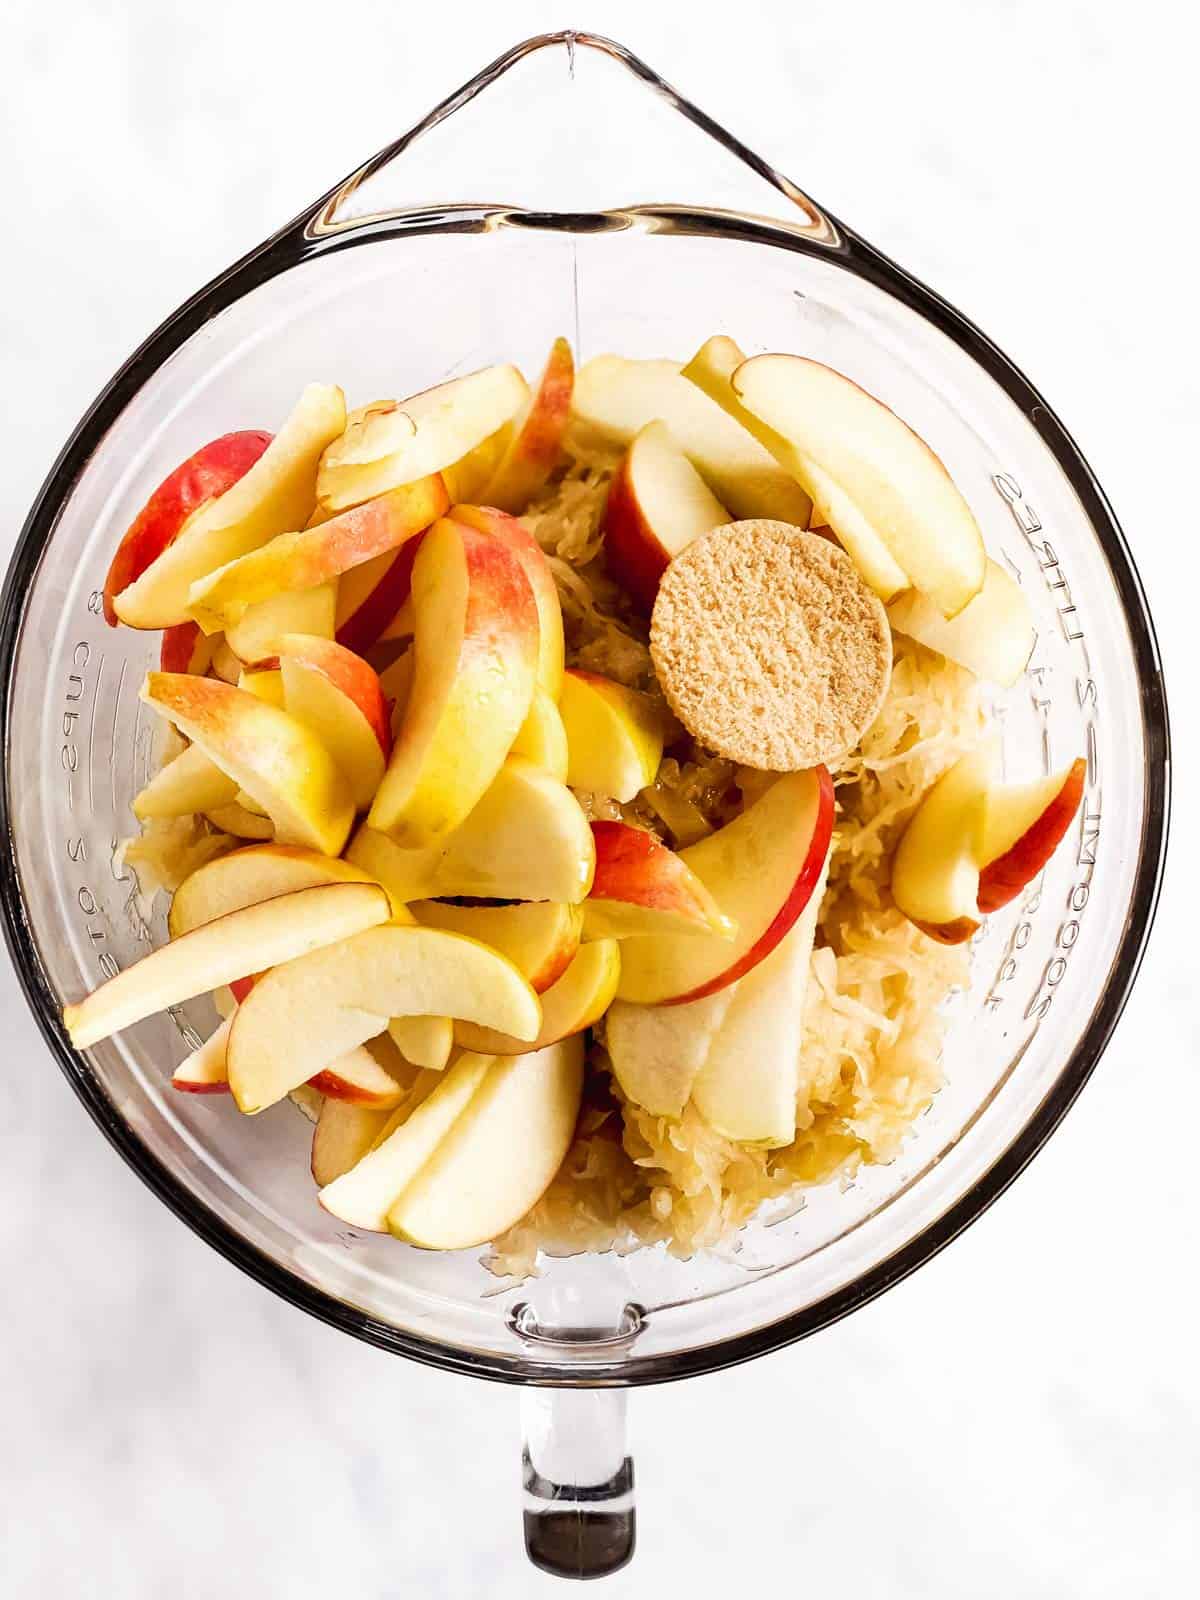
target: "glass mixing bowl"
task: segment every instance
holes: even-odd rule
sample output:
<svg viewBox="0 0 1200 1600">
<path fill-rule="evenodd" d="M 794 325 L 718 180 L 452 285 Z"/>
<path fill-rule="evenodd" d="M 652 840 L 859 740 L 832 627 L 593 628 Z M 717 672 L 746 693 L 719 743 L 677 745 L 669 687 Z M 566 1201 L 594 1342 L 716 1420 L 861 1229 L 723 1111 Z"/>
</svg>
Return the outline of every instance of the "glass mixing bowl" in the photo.
<svg viewBox="0 0 1200 1600">
<path fill-rule="evenodd" d="M 802 1338 L 859 1306 L 936 1253 L 1003 1190 L 1051 1132 L 1095 1065 L 1127 997 L 1151 923 L 1164 854 L 1168 787 L 1167 720 L 1157 647 L 1133 563 L 1104 495 L 1055 413 L 984 334 L 692 107 L 621 47 L 589 35 L 563 34 L 528 40 L 470 82 L 413 130 L 195 296 L 148 339 L 96 400 L 57 461 L 22 532 L 2 600 L 0 660 L 4 676 L 3 909 L 15 968 L 50 1048 L 99 1127 L 160 1197 L 227 1258 L 299 1307 L 382 1348 L 450 1370 L 526 1384 L 525 1520 L 530 1554 L 549 1570 L 584 1575 L 614 1568 L 633 1548 L 632 1477 L 623 1442 L 623 1387 L 710 1371 Z M 135 828 L 128 803 L 150 772 L 152 720 L 136 697 L 158 637 L 104 626 L 99 591 L 117 537 L 157 481 L 202 441 L 234 427 L 275 426 L 308 380 L 341 382 L 353 403 L 416 389 L 495 360 L 535 369 L 554 335 L 568 332 L 581 359 L 601 351 L 686 358 L 713 331 L 729 331 L 745 348 L 802 351 L 853 377 L 903 415 L 941 456 L 971 504 L 991 550 L 1020 579 L 1037 619 L 1038 645 L 1025 678 L 995 702 L 1007 766 L 1023 777 L 1086 753 L 1089 773 L 1080 820 L 1039 881 L 988 922 L 973 951 L 973 988 L 954 1004 L 944 1087 L 894 1163 L 810 1192 L 799 1211 L 748 1228 L 737 1252 L 676 1261 L 658 1249 L 548 1261 L 536 1279 L 498 1283 L 471 1253 L 436 1255 L 349 1230 L 315 1204 L 304 1119 L 288 1104 L 250 1122 L 210 1099 L 173 1093 L 169 1069 L 215 1022 L 209 1001 L 194 1002 L 80 1055 L 63 1034 L 59 1008 L 165 936 L 162 912 L 145 921 L 115 848 Z"/>
</svg>

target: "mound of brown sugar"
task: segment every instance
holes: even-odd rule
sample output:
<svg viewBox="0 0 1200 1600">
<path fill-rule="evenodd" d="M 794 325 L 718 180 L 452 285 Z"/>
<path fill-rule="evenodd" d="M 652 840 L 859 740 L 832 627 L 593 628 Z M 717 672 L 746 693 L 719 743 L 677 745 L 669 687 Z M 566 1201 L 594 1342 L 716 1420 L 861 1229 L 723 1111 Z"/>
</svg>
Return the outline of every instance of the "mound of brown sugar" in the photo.
<svg viewBox="0 0 1200 1600">
<path fill-rule="evenodd" d="M 719 755 L 747 766 L 783 773 L 833 761 L 855 746 L 877 714 L 889 685 L 892 657 L 891 634 L 884 606 L 860 577 L 850 558 L 832 542 L 781 521 L 749 520 L 725 525 L 697 538 L 672 562 L 661 582 L 652 618 L 650 648 L 658 678 L 673 712 L 696 739 Z"/>
</svg>

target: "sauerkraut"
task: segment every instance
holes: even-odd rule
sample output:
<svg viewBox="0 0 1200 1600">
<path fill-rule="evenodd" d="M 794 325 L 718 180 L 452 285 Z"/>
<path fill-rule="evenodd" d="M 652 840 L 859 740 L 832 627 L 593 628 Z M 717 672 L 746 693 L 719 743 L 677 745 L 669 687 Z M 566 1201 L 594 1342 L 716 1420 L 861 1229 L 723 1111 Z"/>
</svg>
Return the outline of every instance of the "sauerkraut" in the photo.
<svg viewBox="0 0 1200 1600">
<path fill-rule="evenodd" d="M 909 816 L 932 780 L 980 740 L 984 712 L 972 675 L 899 635 L 890 689 L 879 716 L 836 773 L 837 819 L 806 998 L 795 1140 L 785 1148 L 768 1150 L 735 1144 L 714 1131 L 690 1103 L 679 1118 L 656 1117 L 623 1098 L 608 1068 L 600 1027 L 590 1053 L 585 1105 L 573 1144 L 555 1180 L 536 1207 L 494 1244 L 486 1263 L 499 1275 L 535 1272 L 539 1250 L 551 1255 L 662 1244 L 679 1256 L 724 1246 L 765 1202 L 803 1186 L 851 1176 L 864 1163 L 889 1162 L 942 1083 L 941 1053 L 947 999 L 968 982 L 968 954 L 925 938 L 893 905 L 889 891 L 891 853 Z M 604 573 L 600 527 L 612 467 L 606 460 L 575 460 L 525 519 L 551 559 L 563 604 L 569 664 L 600 671 L 642 690 L 655 691 L 645 627 Z M 697 747 L 678 731 L 653 787 L 627 808 L 583 797 L 593 814 L 626 815 L 681 847 L 731 818 L 764 780 Z"/>
</svg>

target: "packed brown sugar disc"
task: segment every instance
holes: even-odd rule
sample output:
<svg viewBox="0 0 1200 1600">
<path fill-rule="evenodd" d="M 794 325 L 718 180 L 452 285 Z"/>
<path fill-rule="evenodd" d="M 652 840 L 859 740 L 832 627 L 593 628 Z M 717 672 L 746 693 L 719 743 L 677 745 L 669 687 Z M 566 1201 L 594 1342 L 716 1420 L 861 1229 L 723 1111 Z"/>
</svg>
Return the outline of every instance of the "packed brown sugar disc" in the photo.
<svg viewBox="0 0 1200 1600">
<path fill-rule="evenodd" d="M 892 660 L 891 634 L 884 606 L 862 579 L 847 554 L 829 540 L 775 520 L 749 520 L 725 525 L 697 538 L 672 562 L 661 582 L 652 617 L 650 647 L 658 678 L 673 712 L 699 742 L 725 758 L 755 768 L 783 772 L 835 761 L 855 746 L 878 713 L 888 687 Z"/>
</svg>

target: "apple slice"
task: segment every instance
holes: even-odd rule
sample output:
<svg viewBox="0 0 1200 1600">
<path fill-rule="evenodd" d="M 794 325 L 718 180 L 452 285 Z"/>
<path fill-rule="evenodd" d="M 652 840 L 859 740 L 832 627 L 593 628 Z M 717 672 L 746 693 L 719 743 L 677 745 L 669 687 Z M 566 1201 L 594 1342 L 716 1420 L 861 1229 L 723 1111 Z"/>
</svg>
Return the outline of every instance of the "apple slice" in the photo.
<svg viewBox="0 0 1200 1600">
<path fill-rule="evenodd" d="M 203 1094 L 228 1093 L 227 1048 L 231 1019 L 225 1018 L 210 1037 L 175 1068 L 171 1079 L 172 1087 L 182 1092 Z"/>
<path fill-rule="evenodd" d="M 369 816 L 372 827 L 392 833 L 404 846 L 426 846 L 442 840 L 466 818 L 497 775 L 531 705 L 538 651 L 538 614 L 523 563 L 505 541 L 459 520 L 441 519 L 426 535 L 413 568 L 413 598 L 416 623 L 413 676 L 407 712 Z"/>
<path fill-rule="evenodd" d="M 566 783 L 569 757 L 566 732 L 557 704 L 541 686 L 535 689 L 529 713 L 512 746 L 512 753 L 526 757 L 535 765 L 561 782 Z"/>
<path fill-rule="evenodd" d="M 515 424 L 514 420 L 510 420 L 452 465 L 444 469 L 442 473 L 452 506 L 462 503 L 473 503 L 479 499 L 483 488 L 493 476 L 513 436 Z"/>
<path fill-rule="evenodd" d="M 581 946 L 561 977 L 541 995 L 542 1017 L 540 1031 L 532 1042 L 490 1027 L 463 1021 L 456 1022 L 455 1040 L 465 1048 L 499 1056 L 515 1055 L 531 1049 L 540 1050 L 559 1040 L 581 1032 L 600 1019 L 612 1001 L 619 981 L 621 964 L 620 946 L 616 940 L 602 939 Z"/>
<path fill-rule="evenodd" d="M 189 621 L 165 629 L 162 635 L 159 666 L 161 671 L 182 672 L 204 675 L 211 665 L 216 645 L 222 641 L 218 635 L 210 639 L 194 622 Z"/>
<path fill-rule="evenodd" d="M 255 663 L 265 662 L 277 656 L 280 637 L 294 632 L 329 640 L 333 638 L 337 591 L 335 582 L 327 582 L 308 589 L 287 590 L 250 606 L 237 619 L 230 622 L 225 636 L 228 644 L 240 660 Z"/>
<path fill-rule="evenodd" d="M 372 462 L 390 455 L 413 437 L 416 430 L 415 424 L 396 399 L 374 401 L 349 412 L 342 435 L 330 445 L 326 453 L 326 461 L 349 465 Z"/>
<path fill-rule="evenodd" d="M 692 1101 L 703 1117 L 719 1133 L 735 1142 L 778 1147 L 791 1143 L 795 1136 L 799 1061 L 802 1046 L 804 1002 L 821 896 L 819 890 L 811 896 L 803 913 L 773 951 L 735 985 L 733 999 L 718 1028 L 692 1086 Z"/>
<path fill-rule="evenodd" d="M 386 1232 L 389 1209 L 434 1154 L 480 1088 L 492 1063 L 489 1057 L 464 1053 L 445 1073 L 430 1093 L 351 1168 L 320 1191 L 318 1198 L 323 1208 L 352 1226 L 370 1231 Z"/>
<path fill-rule="evenodd" d="M 382 778 L 392 743 L 389 716 L 377 673 L 363 659 L 332 640 L 287 633 L 278 640 L 286 710 L 319 738 L 345 777 L 360 811 L 369 807 Z"/>
<path fill-rule="evenodd" d="M 549 478 L 561 455 L 563 435 L 567 424 L 574 381 L 574 360 L 569 342 L 560 336 L 555 340 L 539 382 L 523 416 L 516 420 L 510 441 L 503 457 L 481 496 L 486 503 L 513 514 L 520 514 Z"/>
<path fill-rule="evenodd" d="M 520 563 L 533 593 L 538 619 L 538 684 L 553 700 L 557 700 L 561 691 L 564 661 L 564 640 L 561 607 L 556 583 L 544 553 L 534 537 L 518 519 L 488 507 L 459 504 L 454 506 L 452 513 L 454 519 L 498 540 L 508 548 Z"/>
<path fill-rule="evenodd" d="M 621 998 L 641 1003 L 678 1003 L 700 998 L 732 983 L 765 959 L 790 929 L 821 884 L 833 826 L 834 801 L 832 780 L 824 767 L 782 775 L 735 820 L 680 853 L 681 859 L 699 878 L 738 930 L 732 940 L 700 935 L 647 937 L 622 940 Z"/>
<path fill-rule="evenodd" d="M 449 1061 L 454 1042 L 454 1027 L 452 1019 L 444 1016 L 405 1016 L 391 1019 L 388 1024 L 389 1035 L 404 1058 L 414 1066 L 433 1072 L 441 1072 Z"/>
<path fill-rule="evenodd" d="M 933 939 L 949 944 L 966 941 L 978 928 L 979 863 L 982 851 L 988 791 L 995 762 L 994 747 L 990 744 L 958 760 L 926 792 L 903 833 L 893 855 L 891 891 L 898 908 Z"/>
<path fill-rule="evenodd" d="M 1067 768 L 1027 784 L 1010 785 L 989 790 L 984 816 L 977 906 L 985 915 L 1009 903 L 1044 867 L 1066 833 L 1081 804 L 1087 772 L 1087 760 L 1079 757 Z"/>
<path fill-rule="evenodd" d="M 514 418 L 528 400 L 528 386 L 516 367 L 502 365 L 487 368 L 434 387 L 400 402 L 401 412 L 412 425 L 412 432 L 399 440 L 391 453 L 370 460 L 352 459 L 363 454 L 363 445 L 344 447 L 342 439 L 332 443 L 323 456 L 317 483 L 317 499 L 323 508 L 337 512 L 456 464 Z M 386 424 L 398 433 L 395 419 L 389 416 Z"/>
<path fill-rule="evenodd" d="M 212 654 L 211 675 L 233 686 L 237 686 L 245 669 L 245 664 L 232 650 L 223 635 L 217 635 Z"/>
<path fill-rule="evenodd" d="M 412 849 L 367 826 L 360 827 L 347 853 L 348 858 L 380 881 L 397 904 L 441 896 L 475 896 L 493 899 L 552 900 L 575 904 L 585 899 L 593 879 L 595 848 L 586 817 L 569 789 L 522 757 L 511 756 L 485 795 L 456 832 L 442 845 Z"/>
<path fill-rule="evenodd" d="M 393 924 L 327 947 L 318 962 L 308 958 L 275 966 L 260 979 L 238 1009 L 229 1039 L 230 1086 L 241 1111 L 255 1112 L 273 1104 L 332 1060 L 383 1030 L 389 1017 L 444 1014 L 505 1030 L 529 1041 L 537 1035 L 542 1013 L 536 996 L 511 962 L 474 941 L 438 930 Z M 346 893 L 359 886 L 336 886 Z"/>
<path fill-rule="evenodd" d="M 271 443 L 271 435 L 256 429 L 226 434 L 202 446 L 160 483 L 124 534 L 112 559 L 104 586 L 104 616 L 111 627 L 118 623 L 115 601 L 187 527 L 194 514 L 227 491 L 249 471 Z"/>
<path fill-rule="evenodd" d="M 235 801 L 227 804 L 209 809 L 203 814 L 219 831 L 239 839 L 264 842 L 274 841 L 276 837 L 275 825 L 269 817 L 250 810 Z"/>
<path fill-rule="evenodd" d="M 412 567 L 422 537 L 418 535 L 394 550 L 389 550 L 343 573 L 339 580 L 335 629 L 335 637 L 339 643 L 359 654 L 364 654 L 380 639 L 404 606 L 410 594 Z"/>
<path fill-rule="evenodd" d="M 227 627 L 245 615 L 247 609 L 287 591 L 305 590 L 324 584 L 387 550 L 396 549 L 423 532 L 449 505 L 443 481 L 437 475 L 417 480 L 313 527 L 280 533 L 243 556 L 206 573 L 190 587 L 188 603 L 192 616 L 208 633 Z"/>
<path fill-rule="evenodd" d="M 421 924 L 469 936 L 499 951 L 516 965 L 531 986 L 539 995 L 552 987 L 566 970 L 579 947 L 583 920 L 580 907 L 563 903 L 545 902 L 490 906 L 452 904 L 430 899 L 416 904 L 410 909 Z"/>
<path fill-rule="evenodd" d="M 604 555 L 609 572 L 646 616 L 652 611 L 661 576 L 675 556 L 701 534 L 732 520 L 677 444 L 663 421 L 648 422 L 635 436 L 613 480 L 604 517 Z"/>
<path fill-rule="evenodd" d="M 386 1069 L 380 1046 L 392 1047 L 386 1034 L 380 1039 L 372 1039 L 352 1048 L 312 1075 L 308 1084 L 328 1099 L 383 1110 L 393 1110 L 405 1098 L 406 1086 L 398 1076 Z"/>
<path fill-rule="evenodd" d="M 253 466 L 226 492 L 197 510 L 182 533 L 169 544 L 140 576 L 115 596 L 114 607 L 119 620 L 138 628 L 160 628 L 182 623 L 190 619 L 189 592 L 195 581 L 255 549 L 285 530 L 303 525 L 313 507 L 318 459 L 326 446 L 341 431 L 345 420 L 344 398 L 340 388 L 310 384 L 274 439 Z"/>
<path fill-rule="evenodd" d="M 683 370 L 683 376 L 716 403 L 762 445 L 798 483 L 802 483 L 815 500 L 811 527 L 834 538 L 829 522 L 838 528 L 841 542 L 869 586 L 886 601 L 907 588 L 910 581 L 873 528 L 826 473 L 801 454 L 794 444 L 747 409 L 734 389 L 733 376 L 747 358 L 733 340 L 725 336 L 711 337 Z"/>
<path fill-rule="evenodd" d="M 133 814 L 142 820 L 154 817 L 178 817 L 223 806 L 233 801 L 239 788 L 197 745 L 190 745 L 160 769 L 132 803 Z"/>
<path fill-rule="evenodd" d="M 352 1168 L 367 1154 L 376 1138 L 388 1121 L 391 1113 L 373 1107 L 327 1098 L 322 1105 L 314 1130 L 311 1160 L 312 1176 L 319 1187 L 324 1187 Z"/>
<path fill-rule="evenodd" d="M 572 400 L 571 431 L 585 444 L 595 441 L 624 450 L 647 423 L 660 419 L 724 507 L 737 519 L 768 518 L 808 527 L 811 508 L 807 494 L 755 439 L 682 376 L 679 364 L 666 360 L 632 360 L 613 355 L 600 355 L 585 363 L 578 373 Z"/>
<path fill-rule="evenodd" d="M 406 712 L 411 690 L 413 670 L 413 653 L 410 646 L 380 673 L 380 687 L 386 702 L 391 704 L 390 727 L 394 739 Z"/>
<path fill-rule="evenodd" d="M 64 1006 L 63 1021 L 76 1049 L 85 1048 L 146 1017 L 273 964 L 290 960 L 383 922 L 390 913 L 386 896 L 373 884 L 333 884 L 305 890 L 233 912 L 152 951 L 96 989 L 80 1003 Z"/>
<path fill-rule="evenodd" d="M 1036 632 L 1030 608 L 1018 583 L 1001 566 L 988 559 L 983 587 L 958 615 L 948 621 L 931 601 L 914 589 L 909 589 L 888 606 L 888 616 L 892 627 L 984 679 L 1008 688 L 1024 673 L 1036 643 Z"/>
<path fill-rule="evenodd" d="M 280 842 L 306 845 L 332 856 L 341 852 L 355 814 L 352 795 L 331 757 L 313 733 L 294 718 L 247 692 L 210 679 L 174 674 L 149 673 L 139 698 L 157 709 L 251 796 L 269 814 Z"/>
<path fill-rule="evenodd" d="M 596 849 L 596 868 L 592 888 L 584 907 L 584 937 L 588 939 L 670 934 L 713 935 L 731 941 L 737 929 L 721 910 L 711 893 L 682 859 L 647 831 L 619 821 L 593 821 L 591 825 Z"/>
<path fill-rule="evenodd" d="M 281 670 L 277 667 L 244 669 L 240 674 L 236 686 L 278 709 L 284 709 L 283 679 Z"/>
<path fill-rule="evenodd" d="M 395 1236 L 425 1248 L 447 1250 L 473 1248 L 501 1234 L 530 1210 L 553 1180 L 573 1140 L 582 1095 L 583 1053 L 581 1040 L 570 1039 L 536 1052 L 492 1063 L 447 1133 L 389 1208 L 386 1225 Z"/>
<path fill-rule="evenodd" d="M 747 360 L 732 376 L 733 389 L 748 411 L 793 444 L 802 457 L 830 479 L 872 529 L 910 581 L 948 617 L 957 615 L 982 589 L 986 570 L 984 545 L 975 517 L 940 460 L 911 428 L 873 396 L 824 364 L 793 355 L 762 355 Z M 824 520 L 842 537 L 835 509 L 826 505 Z"/>
<path fill-rule="evenodd" d="M 646 696 L 600 675 L 573 669 L 565 674 L 559 708 L 568 739 L 568 784 L 576 790 L 608 796 L 622 803 L 632 801 L 640 790 L 655 782 L 663 750 L 662 719 Z"/>
<path fill-rule="evenodd" d="M 615 999 L 605 1015 L 604 1034 L 615 1077 L 626 1098 L 657 1116 L 680 1117 L 691 1094 L 694 1082 L 707 1057 L 710 1046 L 739 988 L 735 983 L 697 1000 L 677 1005 L 642 1005 Z"/>
</svg>

